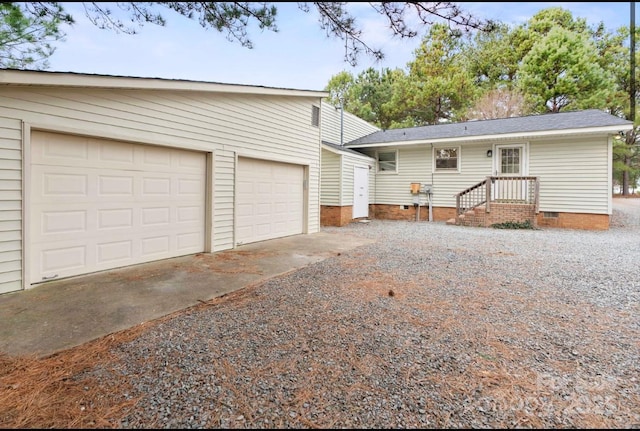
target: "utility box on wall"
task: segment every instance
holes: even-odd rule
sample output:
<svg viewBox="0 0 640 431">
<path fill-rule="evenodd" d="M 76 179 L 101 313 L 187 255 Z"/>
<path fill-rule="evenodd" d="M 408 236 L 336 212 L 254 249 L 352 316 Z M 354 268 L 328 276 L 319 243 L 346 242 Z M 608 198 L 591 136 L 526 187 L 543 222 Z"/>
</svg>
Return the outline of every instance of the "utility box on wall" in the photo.
<svg viewBox="0 0 640 431">
<path fill-rule="evenodd" d="M 411 192 L 412 194 L 416 194 L 420 193 L 421 183 L 411 183 Z"/>
</svg>

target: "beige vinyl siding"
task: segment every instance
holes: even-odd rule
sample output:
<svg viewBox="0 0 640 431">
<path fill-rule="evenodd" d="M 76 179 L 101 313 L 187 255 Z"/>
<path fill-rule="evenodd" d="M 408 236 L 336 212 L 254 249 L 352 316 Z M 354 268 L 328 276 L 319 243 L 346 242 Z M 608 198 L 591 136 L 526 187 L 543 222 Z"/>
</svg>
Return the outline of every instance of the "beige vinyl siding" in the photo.
<svg viewBox="0 0 640 431">
<path fill-rule="evenodd" d="M 306 225 L 308 234 L 319 231 L 319 177 L 320 129 L 311 125 L 312 106 L 320 104 L 320 98 L 316 97 L 257 94 L 234 94 L 192 91 L 4 86 L 0 96 L 0 146 L 0 159 L 3 163 L 2 180 L 9 181 L 0 192 L 0 211 L 8 211 L 5 225 L 9 230 L 1 234 L 8 253 L 20 250 L 20 217 L 15 218 L 21 209 L 21 186 L 16 188 L 16 182 L 21 180 L 21 120 L 34 129 L 213 152 L 214 158 L 212 250 L 216 251 L 233 248 L 233 181 L 236 155 L 242 153 L 255 157 L 298 164 L 308 166 L 308 219 Z M 10 260 L 18 270 L 8 269 L 0 275 L 0 283 L 12 283 L 21 277 L 19 261 Z"/>
<path fill-rule="evenodd" d="M 282 157 L 311 157 L 319 151 L 317 146 L 299 145 L 309 139 L 318 140 L 318 128 L 311 126 L 311 105 L 316 98 L 289 98 L 282 96 L 269 96 L 210 94 L 182 92 L 160 92 L 131 90 L 19 89 L 5 88 L 0 99 L 0 116 L 12 114 L 40 126 L 62 127 L 90 131 L 100 136 L 115 134 L 114 138 L 142 139 L 155 143 L 176 146 L 188 146 L 206 150 L 224 145 L 226 150 L 235 147 L 241 149 L 252 149 Z"/>
<path fill-rule="evenodd" d="M 397 159 L 397 173 L 383 173 L 377 172 L 375 176 L 375 196 L 371 203 L 380 204 L 411 205 L 413 201 L 409 186 L 413 182 L 425 182 L 430 181 L 431 167 L 430 163 L 431 159 L 429 147 L 423 146 L 418 147 L 411 147 L 399 148 Z M 392 150 L 395 148 L 389 147 L 377 149 L 380 151 Z M 369 151 L 368 155 L 375 157 L 375 151 Z M 372 170 L 376 169 L 375 164 Z"/>
<path fill-rule="evenodd" d="M 540 183 L 540 200 L 539 211 L 585 213 L 610 214 L 610 197 L 611 193 L 608 148 L 608 140 L 604 137 L 599 138 L 584 138 L 580 140 L 548 141 L 531 142 L 530 147 L 530 174 L 539 177 Z"/>
<path fill-rule="evenodd" d="M 464 145 L 460 146 L 459 160 L 460 166 L 460 172 L 440 172 L 434 171 L 433 180 L 434 194 L 432 200 L 434 206 L 443 207 L 455 207 L 457 202 L 454 195 L 486 179 L 492 172 L 492 158 L 486 156 L 486 151 L 491 148 L 491 144 L 477 144 L 475 145 Z M 430 150 L 428 154 L 432 154 Z"/>
<path fill-rule="evenodd" d="M 309 191 L 308 196 L 308 200 L 306 203 L 306 209 L 308 216 L 306 219 L 307 224 L 306 229 L 306 233 L 319 232 L 320 230 L 320 204 L 319 206 L 320 198 L 320 165 L 319 163 L 320 157 L 318 154 L 317 158 L 306 171 L 308 178 L 308 187 Z"/>
<path fill-rule="evenodd" d="M 228 249 L 230 244 L 234 243 L 234 220 L 235 178 L 234 174 L 235 166 L 235 153 L 231 151 L 227 151 L 219 150 L 214 153 L 214 185 L 215 189 L 213 193 L 213 232 L 212 251 L 218 251 Z"/>
<path fill-rule="evenodd" d="M 344 152 L 340 154 L 324 149 L 323 154 L 333 154 L 323 159 L 322 176 L 322 185 L 323 189 L 321 201 L 321 205 L 332 205 L 345 206 L 353 204 L 353 166 L 375 166 L 375 162 Z M 341 123 L 342 125 L 342 140 L 345 144 L 360 137 L 368 135 L 381 129 L 346 111 L 341 119 L 341 111 L 325 101 L 321 103 L 321 128 L 322 140 L 339 146 L 341 142 Z M 370 203 L 374 195 L 375 186 L 373 181 L 375 177 L 371 169 L 370 174 L 369 189 Z"/>
<path fill-rule="evenodd" d="M 610 202 L 611 186 L 607 137 L 576 140 L 541 140 L 529 142 L 526 146 L 528 165 L 528 175 L 540 177 L 540 211 L 610 214 Z M 432 200 L 434 206 L 443 207 L 455 207 L 455 194 L 483 180 L 493 172 L 493 159 L 486 156 L 486 151 L 493 148 L 491 143 L 479 143 L 460 145 L 460 172 L 441 172 L 433 171 L 431 146 L 391 147 L 379 148 L 379 150 L 388 150 L 398 148 L 398 173 L 376 173 L 371 203 L 399 205 L 409 205 L 413 203 L 410 191 L 410 182 L 433 184 L 434 192 Z M 374 157 L 376 150 L 366 150 L 367 154 Z M 501 144 L 522 144 L 522 142 L 505 142 Z"/>
<path fill-rule="evenodd" d="M 374 160 L 368 161 L 360 157 L 347 154 L 343 154 L 343 166 L 342 170 L 343 174 L 342 179 L 342 197 L 341 206 L 348 206 L 353 205 L 354 191 L 354 167 L 364 167 L 375 166 Z M 371 180 L 368 184 L 371 185 Z"/>
<path fill-rule="evenodd" d="M 324 149 L 322 151 L 321 170 L 322 174 L 321 183 L 321 205 L 334 206 L 341 206 L 341 186 L 340 186 L 342 166 L 342 156 L 328 150 Z"/>
<path fill-rule="evenodd" d="M 459 172 L 441 172 L 433 171 L 432 152 L 431 145 L 424 145 L 408 147 L 398 147 L 398 173 L 376 173 L 374 182 L 375 186 L 370 203 L 400 205 L 413 205 L 413 196 L 410 191 L 411 182 L 419 182 L 423 184 L 432 184 L 434 191 L 432 198 L 432 205 L 442 207 L 455 207 L 455 194 L 483 180 L 492 173 L 492 159 L 486 156 L 487 149 L 491 149 L 491 144 L 460 145 L 460 167 Z M 366 154 L 375 157 L 375 150 L 368 150 Z M 379 150 L 391 150 L 395 147 L 379 148 Z M 423 203 L 426 203 L 426 197 L 422 196 Z M 459 145 L 451 144 L 455 147 Z"/>
<path fill-rule="evenodd" d="M 21 289 L 22 281 L 22 161 L 21 146 L 22 132 L 21 121 L 14 118 L 0 118 L 0 294 Z"/>
<path fill-rule="evenodd" d="M 340 109 L 336 109 L 333 105 L 323 101 L 321 109 L 321 117 L 322 139 L 333 144 L 340 145 L 341 114 Z M 343 142 L 345 143 L 370 134 L 381 129 L 372 125 L 350 113 L 345 111 L 343 119 Z"/>
<path fill-rule="evenodd" d="M 375 161 L 367 156 L 352 154 L 346 151 L 329 150 L 325 148 L 322 152 L 322 170 L 321 205 L 347 206 L 353 205 L 354 183 L 354 167 L 371 167 L 375 166 Z M 371 190 L 374 178 L 370 168 L 369 181 L 370 198 L 371 196 Z"/>
</svg>

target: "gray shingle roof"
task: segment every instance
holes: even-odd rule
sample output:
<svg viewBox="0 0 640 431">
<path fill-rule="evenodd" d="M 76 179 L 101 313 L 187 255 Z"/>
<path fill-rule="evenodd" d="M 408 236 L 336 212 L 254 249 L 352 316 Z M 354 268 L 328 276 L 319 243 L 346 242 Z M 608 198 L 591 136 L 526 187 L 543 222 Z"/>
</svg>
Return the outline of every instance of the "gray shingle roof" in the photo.
<svg viewBox="0 0 640 431">
<path fill-rule="evenodd" d="M 447 138 L 462 138 L 477 137 L 488 135 L 550 131 L 558 131 L 562 130 L 612 126 L 625 126 L 632 125 L 631 121 L 625 120 L 596 109 L 582 111 L 544 114 L 500 119 L 484 120 L 406 128 L 378 131 L 349 142 L 345 146 L 359 145 L 420 140 L 431 140 Z"/>
<path fill-rule="evenodd" d="M 370 157 L 358 151 L 351 149 L 335 144 L 326 141 L 322 141 L 322 144 L 335 149 L 339 151 L 344 152 L 350 154 L 367 157 Z"/>
</svg>

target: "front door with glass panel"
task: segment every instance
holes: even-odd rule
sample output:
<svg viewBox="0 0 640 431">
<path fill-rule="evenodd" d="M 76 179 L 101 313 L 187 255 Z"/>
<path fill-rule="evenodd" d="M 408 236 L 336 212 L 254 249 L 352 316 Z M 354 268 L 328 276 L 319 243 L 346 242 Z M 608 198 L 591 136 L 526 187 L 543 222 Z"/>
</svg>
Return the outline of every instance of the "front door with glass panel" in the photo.
<svg viewBox="0 0 640 431">
<path fill-rule="evenodd" d="M 519 144 L 517 145 L 496 145 L 495 149 L 494 164 L 494 176 L 505 177 L 494 181 L 493 188 L 493 199 L 500 201 L 519 201 L 526 200 L 526 182 L 513 178 L 527 175 L 526 171 L 525 156 L 525 144 Z"/>
</svg>

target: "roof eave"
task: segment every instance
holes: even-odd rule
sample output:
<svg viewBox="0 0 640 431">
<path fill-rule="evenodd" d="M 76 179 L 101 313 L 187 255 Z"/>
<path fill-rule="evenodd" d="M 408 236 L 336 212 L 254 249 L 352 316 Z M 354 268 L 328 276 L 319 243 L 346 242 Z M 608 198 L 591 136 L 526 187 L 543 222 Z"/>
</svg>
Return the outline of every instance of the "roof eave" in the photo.
<svg viewBox="0 0 640 431">
<path fill-rule="evenodd" d="M 159 78 L 145 78 L 84 74 L 61 72 L 51 72 L 12 70 L 0 70 L 0 85 L 11 86 L 48 86 L 80 88 L 125 89 L 150 90 L 171 90 L 245 94 L 284 95 L 289 96 L 317 97 L 324 98 L 329 97 L 329 93 L 324 91 L 290 89 L 245 85 L 183 80 L 175 80 Z"/>
<path fill-rule="evenodd" d="M 351 156 L 353 157 L 362 159 L 368 161 L 373 161 L 376 160 L 364 154 L 355 154 L 351 152 L 345 150 L 341 150 L 325 144 L 326 143 L 322 143 L 322 148 L 334 153 L 334 154 Z"/>
<path fill-rule="evenodd" d="M 542 131 L 535 132 L 498 134 L 469 136 L 462 137 L 462 136 L 448 138 L 422 139 L 403 141 L 393 141 L 364 144 L 345 144 L 345 147 L 353 149 L 360 148 L 366 148 L 390 146 L 406 146 L 424 144 L 441 144 L 490 141 L 501 140 L 526 139 L 560 136 L 591 135 L 614 135 L 620 132 L 633 129 L 633 123 L 621 125 L 583 128 Z"/>
</svg>

